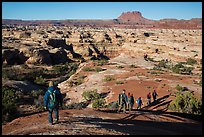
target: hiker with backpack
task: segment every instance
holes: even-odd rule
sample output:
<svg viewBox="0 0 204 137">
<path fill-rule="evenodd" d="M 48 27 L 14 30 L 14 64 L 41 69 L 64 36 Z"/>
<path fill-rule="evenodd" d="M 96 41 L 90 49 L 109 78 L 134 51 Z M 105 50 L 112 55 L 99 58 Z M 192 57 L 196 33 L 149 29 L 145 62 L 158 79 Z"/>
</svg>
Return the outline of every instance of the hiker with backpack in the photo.
<svg viewBox="0 0 204 137">
<path fill-rule="evenodd" d="M 51 80 L 49 83 L 49 86 L 44 96 L 44 109 L 47 110 L 48 110 L 48 120 L 49 124 L 53 125 L 53 124 L 58 122 L 59 118 L 59 109 L 60 105 L 62 108 L 62 102 L 63 100 L 62 95 L 60 91 L 57 87 L 55 87 L 53 82 Z M 53 120 L 52 114 L 54 110 L 55 117 L 54 118 L 54 123 Z"/>
<path fill-rule="evenodd" d="M 122 111 L 120 110 L 123 109 L 123 112 L 126 113 L 127 101 L 127 95 L 125 93 L 125 89 L 123 89 L 122 93 L 119 94 L 118 99 L 118 106 L 119 104 L 118 112 Z"/>
<path fill-rule="evenodd" d="M 154 103 L 156 100 L 156 98 L 158 95 L 155 89 L 152 94 Z"/>
<path fill-rule="evenodd" d="M 139 97 L 136 102 L 137 102 L 138 106 L 137 105 L 137 109 L 141 109 L 142 104 L 143 105 L 141 97 Z"/>
<path fill-rule="evenodd" d="M 151 103 L 151 95 L 150 91 L 147 95 L 147 105 L 150 105 Z"/>
</svg>

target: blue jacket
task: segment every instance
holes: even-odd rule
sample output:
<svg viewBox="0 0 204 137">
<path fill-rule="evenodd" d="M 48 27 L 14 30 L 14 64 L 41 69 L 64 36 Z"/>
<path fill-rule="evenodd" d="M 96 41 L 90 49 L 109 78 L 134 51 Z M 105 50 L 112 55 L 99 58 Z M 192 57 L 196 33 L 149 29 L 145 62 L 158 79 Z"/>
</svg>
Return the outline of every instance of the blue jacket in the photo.
<svg viewBox="0 0 204 137">
<path fill-rule="evenodd" d="M 50 97 L 50 93 L 49 94 L 48 90 L 51 92 L 54 92 L 55 91 L 58 97 L 58 99 L 57 103 L 58 103 L 56 107 L 59 107 L 60 104 L 62 107 L 62 102 L 63 100 L 61 92 L 56 88 L 55 88 L 52 86 L 47 88 L 49 89 L 47 90 L 44 96 L 44 107 L 46 107 L 51 108 L 50 101 L 49 102 Z"/>
</svg>

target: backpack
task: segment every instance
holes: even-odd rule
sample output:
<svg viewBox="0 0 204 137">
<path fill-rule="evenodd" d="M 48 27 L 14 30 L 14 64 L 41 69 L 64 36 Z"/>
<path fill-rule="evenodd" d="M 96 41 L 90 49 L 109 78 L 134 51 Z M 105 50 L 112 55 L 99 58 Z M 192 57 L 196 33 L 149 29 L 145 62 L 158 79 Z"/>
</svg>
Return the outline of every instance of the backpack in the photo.
<svg viewBox="0 0 204 137">
<path fill-rule="evenodd" d="M 55 89 L 52 93 L 49 89 L 48 91 L 50 94 L 50 100 L 49 98 L 50 107 L 52 107 L 52 108 L 56 106 L 58 102 L 58 100 L 56 91 Z"/>
</svg>

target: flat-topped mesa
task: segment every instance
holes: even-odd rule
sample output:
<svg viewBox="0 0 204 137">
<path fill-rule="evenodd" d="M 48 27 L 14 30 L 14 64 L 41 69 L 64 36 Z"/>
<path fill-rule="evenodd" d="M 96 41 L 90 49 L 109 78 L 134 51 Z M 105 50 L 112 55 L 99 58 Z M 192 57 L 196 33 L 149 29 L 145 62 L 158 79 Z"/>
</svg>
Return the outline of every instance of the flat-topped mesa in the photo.
<svg viewBox="0 0 204 137">
<path fill-rule="evenodd" d="M 132 11 L 134 12 L 124 12 L 118 17 L 118 21 L 119 20 L 124 23 L 132 23 L 143 24 L 147 24 L 154 23 L 154 21 L 152 20 L 147 19 L 142 16 L 141 12 L 137 11 Z"/>
</svg>

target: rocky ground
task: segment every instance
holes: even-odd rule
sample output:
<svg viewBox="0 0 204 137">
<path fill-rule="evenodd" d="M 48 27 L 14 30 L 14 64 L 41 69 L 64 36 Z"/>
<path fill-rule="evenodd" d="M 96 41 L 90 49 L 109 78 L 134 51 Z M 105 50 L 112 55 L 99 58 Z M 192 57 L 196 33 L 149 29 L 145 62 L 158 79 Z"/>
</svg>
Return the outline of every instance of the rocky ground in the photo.
<svg viewBox="0 0 204 137">
<path fill-rule="evenodd" d="M 7 124 L 2 126 L 2 134 L 5 135 L 188 135 L 202 135 L 202 123 L 197 121 L 186 118 L 169 113 L 160 113 L 152 111 L 133 110 L 132 112 L 122 113 L 118 113 L 114 110 L 104 110 L 98 111 L 91 109 L 87 108 L 79 110 L 77 109 L 64 110 L 60 110 L 60 119 L 58 123 L 53 125 L 49 125 L 47 119 L 47 112 L 32 115 L 24 117 L 18 118 Z"/>
</svg>

